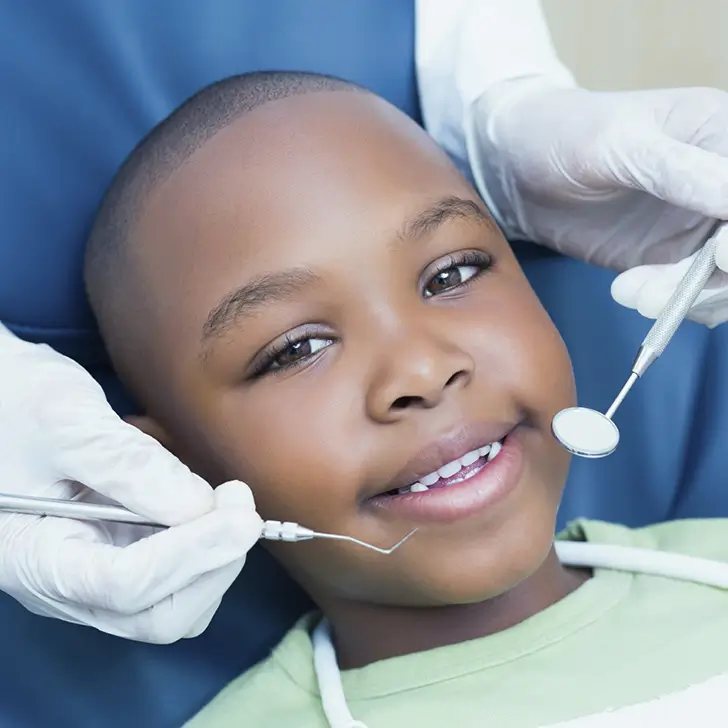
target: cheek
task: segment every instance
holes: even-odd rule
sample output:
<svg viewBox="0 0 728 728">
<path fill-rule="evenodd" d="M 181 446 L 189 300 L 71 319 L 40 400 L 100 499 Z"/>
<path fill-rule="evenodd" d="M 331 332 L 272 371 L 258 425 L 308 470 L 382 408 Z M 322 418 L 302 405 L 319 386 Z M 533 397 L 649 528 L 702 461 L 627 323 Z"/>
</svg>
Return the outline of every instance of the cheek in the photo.
<svg viewBox="0 0 728 728">
<path fill-rule="evenodd" d="M 499 298 L 498 312 L 493 318 L 494 337 L 497 341 L 497 353 L 494 353 L 512 391 L 539 419 L 538 425 L 546 425 L 557 411 L 575 403 L 575 387 L 571 362 L 564 343 L 558 331 L 525 278 L 519 272 L 504 287 L 504 292 Z"/>
<path fill-rule="evenodd" d="M 238 397 L 229 397 L 218 415 L 214 430 L 220 433 L 218 449 L 227 477 L 244 479 L 251 486 L 260 515 L 265 519 L 298 521 L 312 528 L 323 530 L 322 524 L 331 524 L 338 512 L 351 512 L 362 457 L 355 450 L 363 441 L 361 428 L 357 428 L 354 415 L 356 408 L 346 403 L 351 397 L 351 387 L 339 393 L 335 380 L 318 382 L 311 376 L 304 387 L 292 380 L 308 373 L 302 372 L 290 380 L 267 384 Z"/>
<path fill-rule="evenodd" d="M 255 393 L 225 405 L 215 427 L 225 445 L 218 450 L 227 478 L 239 478 L 248 483 L 253 491 L 257 510 L 264 520 L 292 521 L 317 531 L 356 535 L 376 543 L 389 544 L 391 536 L 385 528 L 382 532 L 364 527 L 355 504 L 367 456 L 366 447 L 371 448 L 371 435 L 361 423 L 361 405 L 352 401 L 351 383 L 345 388 L 330 376 L 324 388 L 309 380 L 306 385 L 278 383 L 267 392 Z M 379 580 L 377 565 L 382 559 L 353 546 L 326 541 L 312 541 L 299 544 L 266 543 L 265 547 L 312 596 L 333 591 L 366 594 L 369 587 L 374 591 Z"/>
<path fill-rule="evenodd" d="M 532 480 L 541 482 L 546 500 L 555 508 L 558 504 L 569 467 L 570 456 L 551 434 L 551 422 L 557 412 L 576 403 L 575 385 L 571 363 L 566 347 L 557 329 L 524 278 L 517 297 L 518 303 L 510 307 L 511 314 L 506 318 L 508 325 L 503 328 L 506 338 L 505 348 L 510 389 L 524 406 L 533 424 L 539 430 L 539 436 L 534 444 L 534 456 L 538 460 L 533 465 Z"/>
</svg>

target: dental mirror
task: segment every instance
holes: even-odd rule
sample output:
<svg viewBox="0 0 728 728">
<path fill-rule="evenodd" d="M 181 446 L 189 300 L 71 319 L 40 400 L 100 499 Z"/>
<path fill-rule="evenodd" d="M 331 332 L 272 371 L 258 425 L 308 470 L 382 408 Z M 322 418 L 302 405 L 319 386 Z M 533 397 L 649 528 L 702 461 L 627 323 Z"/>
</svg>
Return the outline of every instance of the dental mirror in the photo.
<svg viewBox="0 0 728 728">
<path fill-rule="evenodd" d="M 554 435 L 565 448 L 574 455 L 592 459 L 601 458 L 609 455 L 615 451 L 619 442 L 619 430 L 610 417 L 593 409 L 584 407 L 571 407 L 558 412 L 552 422 L 552 430 Z"/>
<path fill-rule="evenodd" d="M 634 370 L 605 414 L 593 409 L 584 407 L 571 407 L 558 412 L 552 420 L 552 432 L 566 450 L 577 456 L 593 459 L 605 457 L 613 453 L 617 448 L 620 437 L 619 431 L 612 418 L 639 376 Z"/>
</svg>

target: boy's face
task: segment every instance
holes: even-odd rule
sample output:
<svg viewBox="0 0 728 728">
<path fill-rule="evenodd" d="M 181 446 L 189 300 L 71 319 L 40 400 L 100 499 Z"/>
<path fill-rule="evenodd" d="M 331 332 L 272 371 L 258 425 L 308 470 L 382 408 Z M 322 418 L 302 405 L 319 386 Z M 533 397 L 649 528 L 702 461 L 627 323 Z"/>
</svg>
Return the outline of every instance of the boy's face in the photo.
<svg viewBox="0 0 728 728">
<path fill-rule="evenodd" d="M 569 458 L 549 433 L 552 415 L 574 402 L 571 368 L 563 343 L 475 192 L 421 130 L 379 99 L 365 94 L 329 92 L 290 98 L 263 106 L 220 132 L 153 193 L 137 226 L 134 241 L 153 301 L 147 326 L 155 339 L 156 361 L 141 363 L 135 377 L 174 451 L 213 483 L 236 478 L 250 483 L 262 518 L 295 521 L 318 531 L 346 534 L 387 548 L 417 526 L 420 531 L 390 557 L 352 545 L 327 541 L 270 545 L 277 558 L 322 603 L 345 599 L 386 604 L 425 605 L 469 603 L 501 594 L 535 572 L 548 554 Z M 460 472 L 417 492 L 396 493 L 466 454 Z M 490 463 L 481 454 L 496 440 L 504 447 Z"/>
</svg>

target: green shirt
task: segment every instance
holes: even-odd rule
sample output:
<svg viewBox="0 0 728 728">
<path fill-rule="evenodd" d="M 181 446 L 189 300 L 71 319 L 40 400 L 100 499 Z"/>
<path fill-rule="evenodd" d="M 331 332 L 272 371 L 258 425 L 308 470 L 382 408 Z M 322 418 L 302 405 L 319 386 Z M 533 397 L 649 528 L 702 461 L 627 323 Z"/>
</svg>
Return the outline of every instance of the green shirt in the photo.
<svg viewBox="0 0 728 728">
<path fill-rule="evenodd" d="M 553 606 L 506 631 L 475 640 L 387 660 L 342 673 L 343 687 L 352 715 L 370 728 L 537 728 L 563 723 L 586 728 L 621 726 L 728 726 L 728 591 L 667 578 L 597 569 L 592 579 Z M 233 682 L 186 726 L 194 728 L 328 728 L 320 702 L 309 633 L 316 619 L 310 615 L 292 629 L 268 659 Z M 596 522 L 576 522 L 560 538 L 664 550 L 728 562 L 728 521 L 704 520 L 669 523 L 639 530 Z"/>
</svg>

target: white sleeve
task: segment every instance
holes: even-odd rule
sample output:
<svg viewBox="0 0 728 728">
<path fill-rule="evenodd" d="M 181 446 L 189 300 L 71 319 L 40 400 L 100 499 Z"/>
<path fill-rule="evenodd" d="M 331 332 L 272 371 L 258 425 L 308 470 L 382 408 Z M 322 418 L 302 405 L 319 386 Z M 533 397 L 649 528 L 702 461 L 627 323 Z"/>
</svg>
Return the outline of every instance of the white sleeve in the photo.
<svg viewBox="0 0 728 728">
<path fill-rule="evenodd" d="M 466 112 L 479 97 L 500 82 L 530 76 L 544 76 L 561 85 L 575 85 L 573 77 L 557 56 L 544 15 L 540 0 L 416 0 L 416 63 L 424 126 L 470 178 L 464 128 Z"/>
</svg>

